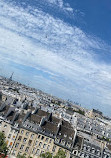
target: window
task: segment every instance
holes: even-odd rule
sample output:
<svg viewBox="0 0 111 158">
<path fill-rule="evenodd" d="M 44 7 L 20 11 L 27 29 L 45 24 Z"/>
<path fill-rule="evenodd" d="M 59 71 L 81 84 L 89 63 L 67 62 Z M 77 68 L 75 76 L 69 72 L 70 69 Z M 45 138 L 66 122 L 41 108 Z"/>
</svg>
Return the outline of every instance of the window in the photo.
<svg viewBox="0 0 111 158">
<path fill-rule="evenodd" d="M 15 148 L 18 148 L 19 144 L 20 143 L 16 143 Z"/>
<path fill-rule="evenodd" d="M 49 150 L 50 149 L 50 145 L 48 145 L 47 150 Z"/>
<path fill-rule="evenodd" d="M 75 156 L 77 153 L 77 151 L 74 151 Z"/>
<path fill-rule="evenodd" d="M 24 132 L 24 130 L 21 130 L 22 135 Z"/>
<path fill-rule="evenodd" d="M 14 149 L 12 155 L 15 155 L 16 151 Z"/>
<path fill-rule="evenodd" d="M 23 141 L 25 144 L 27 140 L 27 138 L 24 138 Z"/>
<path fill-rule="evenodd" d="M 31 145 L 32 141 L 33 140 L 29 140 L 28 144 Z"/>
<path fill-rule="evenodd" d="M 18 140 L 21 141 L 22 137 L 23 136 L 19 136 Z"/>
<path fill-rule="evenodd" d="M 41 139 L 42 141 L 44 138 L 44 136 L 42 136 Z"/>
<path fill-rule="evenodd" d="M 70 142 L 67 142 L 67 147 L 69 147 L 70 149 L 71 145 Z"/>
<path fill-rule="evenodd" d="M 31 136 L 32 140 L 34 136 L 34 135 L 33 133 Z"/>
<path fill-rule="evenodd" d="M 52 141 L 52 139 L 50 139 L 49 143 L 53 142 Z"/>
<path fill-rule="evenodd" d="M 59 151 L 63 149 L 59 148 Z"/>
<path fill-rule="evenodd" d="M 26 136 L 30 135 L 29 134 L 29 132 L 26 132 Z"/>
<path fill-rule="evenodd" d="M 20 155 L 22 155 L 22 152 L 19 152 Z"/>
<path fill-rule="evenodd" d="M 15 138 L 15 136 L 13 136 L 13 141 Z"/>
<path fill-rule="evenodd" d="M 10 131 L 12 134 L 13 130 L 12 127 Z"/>
<path fill-rule="evenodd" d="M 35 147 L 32 152 L 34 155 L 35 151 Z"/>
<path fill-rule="evenodd" d="M 2 124 L 2 121 L 0 121 L 0 128 Z"/>
<path fill-rule="evenodd" d="M 28 152 L 29 148 L 30 147 L 26 147 L 25 152 Z"/>
<path fill-rule="evenodd" d="M 56 148 L 56 146 L 54 144 L 52 151 L 55 152 Z"/>
<path fill-rule="evenodd" d="M 40 135 L 38 135 L 38 138 L 40 138 Z"/>
<path fill-rule="evenodd" d="M 62 139 L 61 141 L 62 145 L 65 145 L 65 141 Z"/>
<path fill-rule="evenodd" d="M 45 151 L 41 151 L 41 154 L 45 153 L 43 152 Z"/>
<path fill-rule="evenodd" d="M 10 135 L 9 133 L 8 138 L 11 138 L 11 134 Z"/>
<path fill-rule="evenodd" d="M 44 144 L 43 146 L 44 150 L 46 148 L 46 144 Z"/>
<path fill-rule="evenodd" d="M 11 141 L 9 146 L 11 147 L 13 143 Z"/>
<path fill-rule="evenodd" d="M 21 145 L 20 150 L 23 150 L 24 146 L 25 145 Z"/>
<path fill-rule="evenodd" d="M 69 137 L 70 140 L 73 140 L 71 139 L 73 138 Z"/>
<path fill-rule="evenodd" d="M 40 148 L 42 144 L 42 143 L 41 141 L 39 144 Z"/>
<path fill-rule="evenodd" d="M 37 155 L 39 155 L 40 151 L 41 150 L 37 149 L 36 154 Z"/>
<path fill-rule="evenodd" d="M 64 135 L 65 139 L 67 136 L 65 133 Z"/>
<path fill-rule="evenodd" d="M 36 141 L 35 145 L 39 144 L 38 143 L 38 141 Z"/>
<path fill-rule="evenodd" d="M 48 142 L 49 138 L 45 138 L 47 139 L 44 141 Z"/>
<path fill-rule="evenodd" d="M 56 142 L 59 143 L 60 139 L 58 138 L 56 138 Z"/>
<path fill-rule="evenodd" d="M 6 126 L 8 125 L 4 125 L 4 128 L 8 127 Z"/>
</svg>

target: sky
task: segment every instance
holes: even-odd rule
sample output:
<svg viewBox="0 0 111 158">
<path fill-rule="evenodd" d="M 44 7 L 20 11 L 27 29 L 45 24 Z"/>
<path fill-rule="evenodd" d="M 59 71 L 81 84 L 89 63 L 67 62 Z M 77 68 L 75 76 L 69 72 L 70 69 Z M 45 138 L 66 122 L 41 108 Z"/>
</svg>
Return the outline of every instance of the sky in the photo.
<svg viewBox="0 0 111 158">
<path fill-rule="evenodd" d="M 11 76 L 12 72 L 14 72 L 13 79 L 22 83 L 38 89 L 63 99 L 69 99 L 80 104 L 87 109 L 91 109 L 93 108 L 101 110 L 106 116 L 111 116 L 111 1 L 109 0 L 45 0 L 0 0 L 0 75 L 7 77 Z"/>
</svg>

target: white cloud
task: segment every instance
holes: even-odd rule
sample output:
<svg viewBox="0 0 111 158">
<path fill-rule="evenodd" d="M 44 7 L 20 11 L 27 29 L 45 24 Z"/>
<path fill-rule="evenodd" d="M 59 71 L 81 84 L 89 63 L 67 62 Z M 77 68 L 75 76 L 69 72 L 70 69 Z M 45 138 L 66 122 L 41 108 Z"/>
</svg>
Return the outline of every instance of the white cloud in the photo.
<svg viewBox="0 0 111 158">
<path fill-rule="evenodd" d="M 64 3 L 64 1 L 62 0 L 46 0 L 46 2 L 50 2 L 49 3 L 57 6 L 62 9 L 62 10 L 67 11 L 71 13 L 74 13 L 73 7 L 72 9 L 70 5 L 68 4 L 70 3 Z"/>
<path fill-rule="evenodd" d="M 70 98 L 77 101 L 87 105 L 93 102 L 101 107 L 104 105 L 110 106 L 111 99 L 111 95 L 110 91 L 111 87 L 111 66 L 106 63 L 101 63 L 97 60 L 98 56 L 97 54 L 100 50 L 105 52 L 109 51 L 109 46 L 99 39 L 86 34 L 80 29 L 75 26 L 71 26 L 65 23 L 61 20 L 53 17 L 37 9 L 31 8 L 33 12 L 33 15 L 29 13 L 29 9 L 24 9 L 16 6 L 10 5 L 0 0 L 0 38 L 0 60 L 10 61 L 14 61 L 19 64 L 29 66 L 48 74 L 50 76 L 47 80 L 47 77 L 37 75 L 37 77 L 32 76 L 34 82 L 44 87 L 48 92 L 52 92 L 57 95 L 63 96 L 66 98 Z M 50 3 L 56 4 L 63 8 L 66 5 L 62 1 L 50 0 Z M 69 7 L 67 3 L 67 8 Z M 38 78 L 38 81 L 35 79 Z"/>
</svg>

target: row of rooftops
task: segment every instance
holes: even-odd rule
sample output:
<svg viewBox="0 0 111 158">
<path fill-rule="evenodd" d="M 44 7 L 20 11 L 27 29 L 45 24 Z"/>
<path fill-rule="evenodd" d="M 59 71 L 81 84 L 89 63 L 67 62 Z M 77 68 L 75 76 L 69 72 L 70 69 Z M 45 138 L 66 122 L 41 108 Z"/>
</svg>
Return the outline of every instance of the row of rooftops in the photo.
<svg viewBox="0 0 111 158">
<path fill-rule="evenodd" d="M 44 111 L 39 108 L 34 108 L 28 107 L 28 109 L 20 109 L 13 106 L 6 105 L 6 103 L 4 102 L 0 102 L 0 118 L 11 125 L 12 127 L 17 129 L 18 131 L 20 127 L 36 133 L 40 133 L 44 135 L 48 136 L 54 139 L 55 143 L 56 144 L 71 151 L 75 149 L 80 150 L 83 152 L 91 152 L 95 152 L 92 154 L 98 154 L 98 150 L 99 150 L 101 154 L 101 147 L 100 143 L 94 142 L 93 142 L 88 138 L 90 140 L 85 140 L 85 136 L 86 137 L 82 132 L 81 134 L 79 133 L 77 134 L 75 128 L 74 130 L 70 123 L 62 119 L 57 118 L 51 113 Z M 104 152 L 103 155 L 111 149 L 111 145 L 109 144 L 105 150 L 104 148 Z M 85 149 L 85 145 L 87 146 L 85 150 L 86 151 L 84 151 L 83 146 Z"/>
<path fill-rule="evenodd" d="M 65 142 L 65 144 L 64 145 L 68 143 L 72 145 L 73 145 L 74 139 L 75 131 L 72 127 L 70 123 L 64 120 L 57 118 L 52 115 L 52 113 L 49 113 L 37 108 L 34 109 L 36 110 L 30 110 L 29 108 L 29 111 L 25 110 L 21 110 L 15 107 L 7 105 L 6 104 L 1 102 L 0 105 L 0 117 L 12 125 L 17 127 L 18 128 L 22 127 L 23 128 L 30 130 L 37 133 L 40 132 L 51 137 L 59 139 L 59 143 L 58 141 L 59 144 L 61 140 Z"/>
<path fill-rule="evenodd" d="M 94 134 L 100 136 L 101 137 L 105 136 L 104 137 L 111 139 L 111 128 L 109 126 L 102 123 L 97 120 L 91 119 L 83 116 L 81 117 L 77 117 L 77 126 L 78 128 L 83 130 L 86 131 L 87 131 Z"/>
</svg>

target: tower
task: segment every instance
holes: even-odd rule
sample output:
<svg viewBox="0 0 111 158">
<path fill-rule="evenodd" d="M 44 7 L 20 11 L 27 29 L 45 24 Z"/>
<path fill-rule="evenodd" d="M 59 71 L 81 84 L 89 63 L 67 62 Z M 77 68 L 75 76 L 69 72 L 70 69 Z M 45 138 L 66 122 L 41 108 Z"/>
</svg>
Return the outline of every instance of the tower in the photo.
<svg viewBox="0 0 111 158">
<path fill-rule="evenodd" d="M 10 77 L 9 80 L 12 81 L 12 79 L 14 72 L 13 72 Z"/>
</svg>

